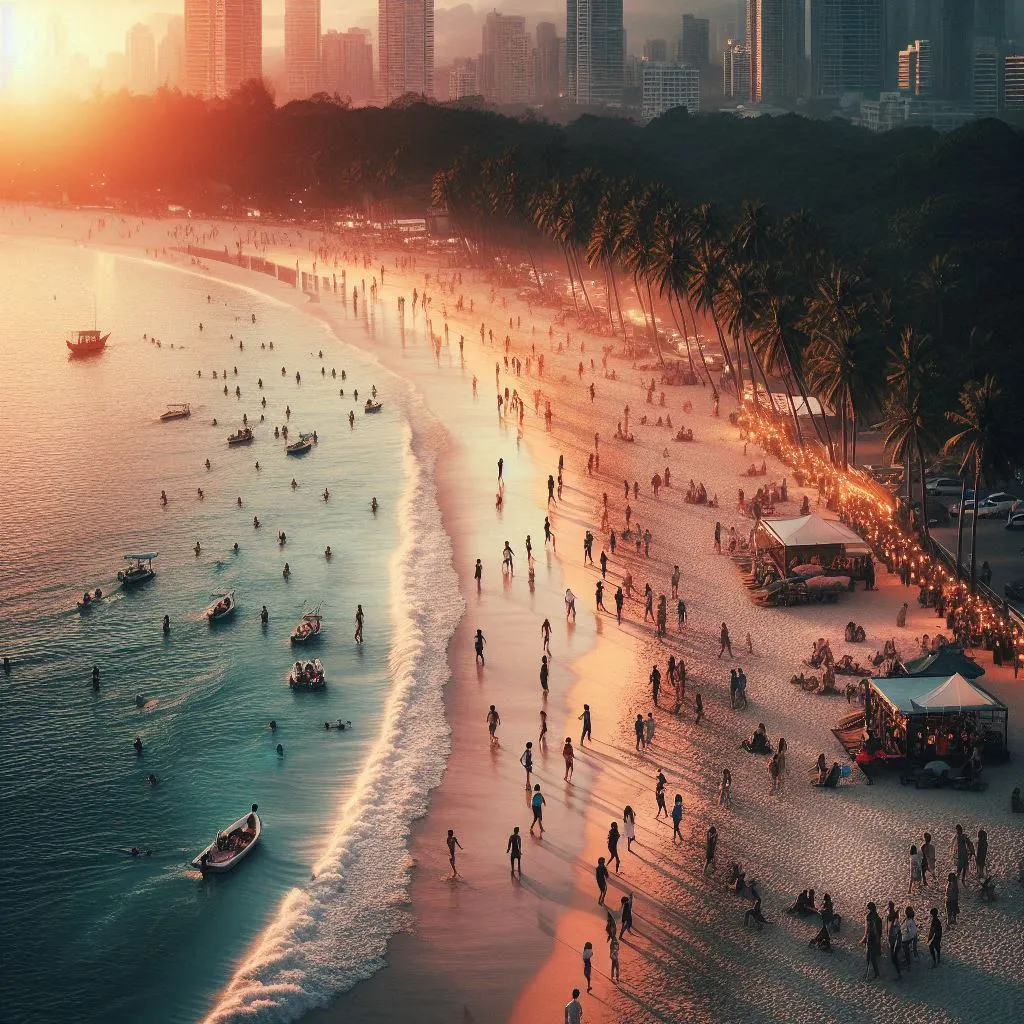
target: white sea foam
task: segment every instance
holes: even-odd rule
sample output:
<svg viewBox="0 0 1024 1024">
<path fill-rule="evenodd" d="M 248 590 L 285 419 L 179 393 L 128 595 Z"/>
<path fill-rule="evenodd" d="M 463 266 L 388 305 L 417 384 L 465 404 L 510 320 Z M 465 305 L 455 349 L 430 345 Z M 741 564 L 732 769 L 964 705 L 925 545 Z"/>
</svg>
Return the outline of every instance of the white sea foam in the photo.
<svg viewBox="0 0 1024 1024">
<path fill-rule="evenodd" d="M 293 1021 L 382 968 L 388 939 L 410 921 L 408 898 L 410 866 L 408 848 L 412 823 L 426 812 L 429 792 L 441 781 L 450 745 L 442 691 L 449 677 L 446 646 L 463 611 L 450 543 L 443 529 L 433 476 L 437 446 L 430 427 L 415 435 L 407 425 L 405 440 L 407 483 L 400 510 L 401 540 L 390 567 L 396 624 L 394 644 L 388 662 L 393 687 L 381 732 L 353 791 L 339 809 L 337 827 L 307 886 L 289 891 L 274 920 L 255 942 L 206 1019 L 207 1024 L 248 1020 Z"/>
</svg>

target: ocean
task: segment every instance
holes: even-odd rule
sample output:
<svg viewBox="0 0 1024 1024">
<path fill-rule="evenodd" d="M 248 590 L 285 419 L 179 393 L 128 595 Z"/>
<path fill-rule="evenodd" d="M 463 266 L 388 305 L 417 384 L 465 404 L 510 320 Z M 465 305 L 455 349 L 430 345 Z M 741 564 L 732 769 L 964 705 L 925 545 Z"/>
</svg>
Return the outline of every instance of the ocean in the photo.
<svg viewBox="0 0 1024 1024">
<path fill-rule="evenodd" d="M 293 1020 L 381 966 L 387 938 L 407 920 L 407 832 L 442 773 L 448 745 L 441 691 L 449 676 L 445 649 L 462 609 L 433 483 L 433 459 L 443 440 L 409 387 L 315 318 L 253 291 L 147 261 L 57 244 L 4 240 L 0 247 L 0 654 L 11 658 L 10 675 L 1 675 L 0 840 L 0 1019 L 6 1021 Z M 261 844 L 232 874 L 204 879 L 187 862 L 255 802 L 265 825 Z M 285 680 L 297 651 L 323 659 L 327 691 L 295 694 Z M 129 592 L 118 590 L 116 574 L 132 552 L 157 552 L 155 580 Z M 63 339 L 94 323 L 111 337 L 106 352 L 88 359 L 70 360 Z M 316 645 L 293 650 L 287 637 L 302 614 L 320 605 L 324 630 Z M 281 425 L 319 435 L 309 455 L 289 458 L 272 430 Z M 212 627 L 201 612 L 227 589 L 236 591 L 234 619 Z M 251 446 L 229 449 L 225 440 L 246 414 L 257 438 Z M 364 416 L 361 406 L 375 384 L 385 405 L 380 416 Z M 75 607 L 83 591 L 100 587 L 105 596 L 84 613 Z M 167 405 L 188 402 L 190 418 L 161 423 Z M 365 611 L 365 644 L 352 642 L 357 602 Z M 352 730 L 323 729 L 337 719 L 352 721 Z M 100 690 L 91 688 L 92 666 L 100 668 Z"/>
</svg>

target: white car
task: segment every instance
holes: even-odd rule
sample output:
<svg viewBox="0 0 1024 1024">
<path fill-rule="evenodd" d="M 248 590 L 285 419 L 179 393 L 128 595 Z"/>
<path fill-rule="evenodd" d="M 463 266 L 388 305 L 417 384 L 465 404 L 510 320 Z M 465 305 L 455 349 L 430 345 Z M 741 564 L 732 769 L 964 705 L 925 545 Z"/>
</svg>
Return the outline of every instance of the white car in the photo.
<svg viewBox="0 0 1024 1024">
<path fill-rule="evenodd" d="M 939 496 L 949 496 L 953 495 L 958 496 L 962 493 L 963 482 L 958 478 L 941 477 L 926 482 L 926 490 L 928 494 Z"/>
<path fill-rule="evenodd" d="M 1011 512 L 1008 516 L 1005 528 L 1011 530 L 1024 530 L 1024 510 Z"/>
<path fill-rule="evenodd" d="M 990 495 L 980 503 L 977 515 L 981 518 L 1001 518 L 1010 512 L 1018 499 L 1014 496 L 1004 492 L 997 492 Z"/>
</svg>

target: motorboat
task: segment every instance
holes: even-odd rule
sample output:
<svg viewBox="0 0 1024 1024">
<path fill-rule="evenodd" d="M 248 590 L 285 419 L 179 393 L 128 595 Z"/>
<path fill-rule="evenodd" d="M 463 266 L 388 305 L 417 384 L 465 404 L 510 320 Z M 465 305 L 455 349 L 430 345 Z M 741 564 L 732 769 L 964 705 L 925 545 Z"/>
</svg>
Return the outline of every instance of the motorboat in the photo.
<svg viewBox="0 0 1024 1024">
<path fill-rule="evenodd" d="M 295 690 L 320 690 L 326 687 L 325 673 L 319 658 L 308 661 L 296 661 L 291 670 L 288 677 L 289 685 Z"/>
<path fill-rule="evenodd" d="M 300 433 L 298 439 L 286 445 L 285 451 L 289 455 L 295 456 L 304 454 L 310 451 L 313 445 L 313 438 L 312 434 Z"/>
<path fill-rule="evenodd" d="M 166 411 L 160 415 L 161 421 L 171 421 L 190 417 L 191 413 L 189 404 L 185 403 L 176 403 L 168 406 Z"/>
<path fill-rule="evenodd" d="M 191 865 L 204 873 L 226 873 L 232 869 L 251 852 L 261 839 L 262 823 L 257 811 L 257 805 L 253 803 L 251 812 L 234 822 L 216 836 L 214 840 L 196 857 L 191 861 Z"/>
<path fill-rule="evenodd" d="M 82 599 L 77 602 L 77 607 L 80 612 L 86 612 L 96 603 L 101 599 L 103 595 L 101 589 L 97 588 L 92 592 L 83 592 Z"/>
<path fill-rule="evenodd" d="M 368 399 L 367 400 L 364 407 L 364 413 L 368 414 L 379 413 L 382 409 L 382 402 L 374 400 Z"/>
<path fill-rule="evenodd" d="M 228 436 L 227 443 L 230 446 L 237 446 L 251 443 L 254 439 L 254 435 L 252 430 L 249 426 L 244 426 L 234 433 Z"/>
<path fill-rule="evenodd" d="M 90 330 L 81 330 L 76 332 L 74 340 L 66 340 L 67 347 L 70 351 L 71 357 L 79 357 L 97 354 L 105 349 L 109 334 L 102 334 L 99 330 L 94 329 Z"/>
<path fill-rule="evenodd" d="M 304 614 L 299 622 L 291 633 L 290 638 L 292 644 L 304 644 L 317 638 L 320 634 L 322 623 L 322 618 L 320 614 L 320 606 L 318 605 L 315 611 Z"/>
<path fill-rule="evenodd" d="M 117 577 L 123 589 L 127 589 L 149 581 L 155 576 L 155 571 L 152 566 L 152 560 L 158 557 L 158 553 L 150 553 L 146 554 L 128 554 L 123 557 L 129 564 L 127 568 L 118 572 Z"/>
<path fill-rule="evenodd" d="M 233 590 L 221 595 L 211 595 L 217 597 L 217 600 L 206 609 L 204 613 L 208 620 L 212 623 L 220 621 L 231 617 L 234 613 L 236 608 L 236 604 Z"/>
</svg>

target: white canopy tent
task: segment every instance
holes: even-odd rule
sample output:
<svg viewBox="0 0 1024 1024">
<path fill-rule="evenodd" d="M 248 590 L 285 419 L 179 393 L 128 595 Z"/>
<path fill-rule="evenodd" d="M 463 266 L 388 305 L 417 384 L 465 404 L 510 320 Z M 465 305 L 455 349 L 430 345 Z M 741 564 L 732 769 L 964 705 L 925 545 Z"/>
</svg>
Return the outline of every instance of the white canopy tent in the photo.
<svg viewBox="0 0 1024 1024">
<path fill-rule="evenodd" d="M 933 712 L 968 710 L 981 710 L 1002 707 L 999 701 L 958 673 L 956 673 L 926 693 L 911 698 L 912 709 L 916 711 Z"/>
<path fill-rule="evenodd" d="M 860 536 L 839 522 L 825 519 L 815 514 L 790 519 L 762 519 L 759 525 L 780 545 L 785 549 L 823 547 L 842 547 L 847 554 L 862 554 L 870 552 L 870 548 Z"/>
</svg>

